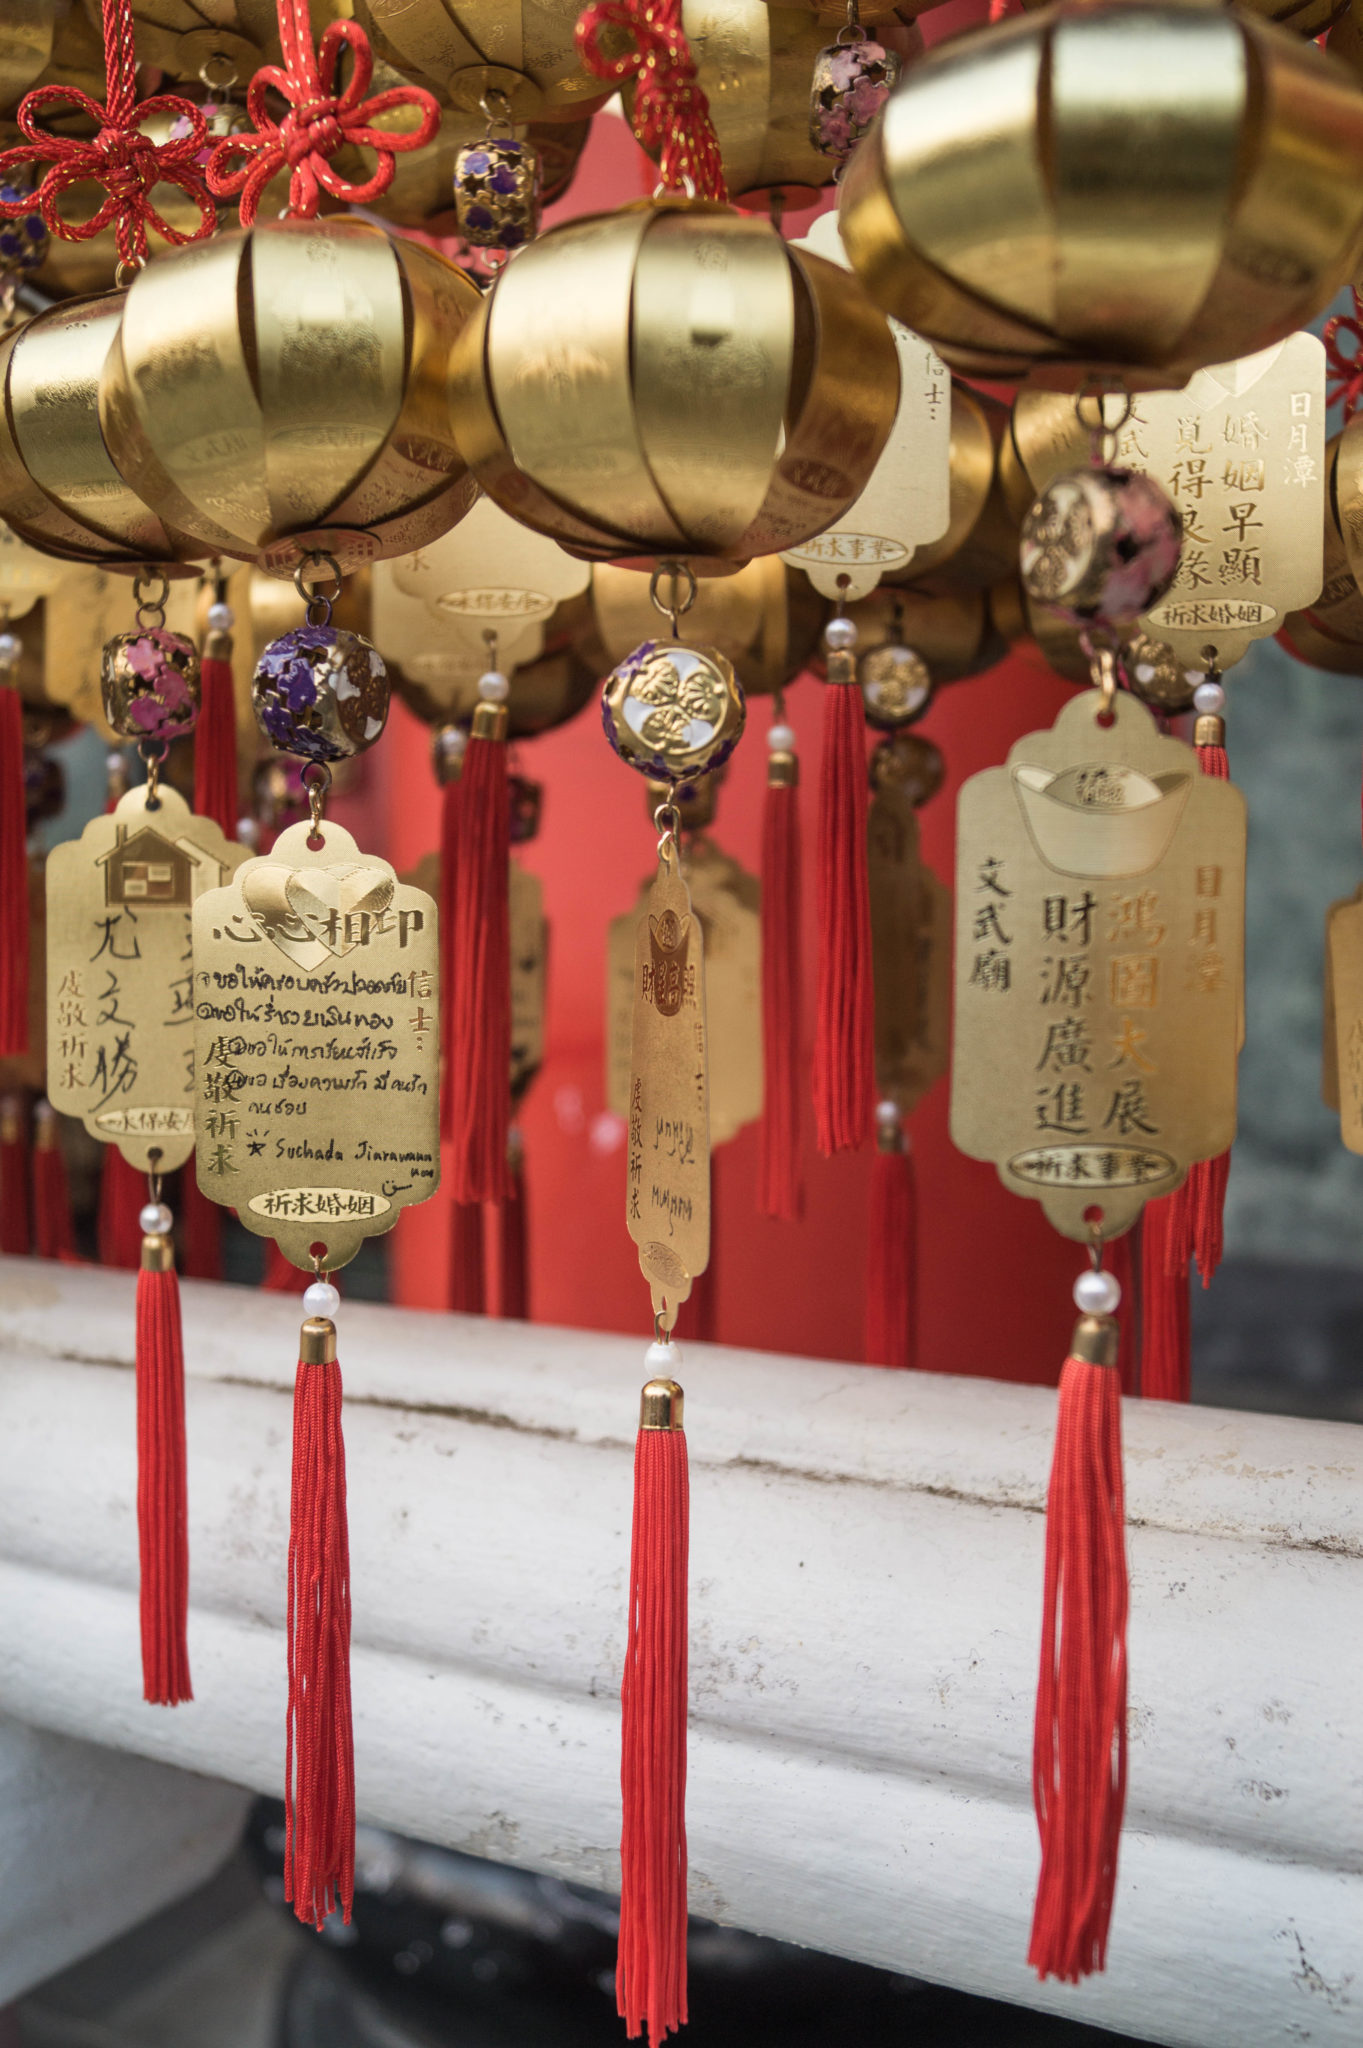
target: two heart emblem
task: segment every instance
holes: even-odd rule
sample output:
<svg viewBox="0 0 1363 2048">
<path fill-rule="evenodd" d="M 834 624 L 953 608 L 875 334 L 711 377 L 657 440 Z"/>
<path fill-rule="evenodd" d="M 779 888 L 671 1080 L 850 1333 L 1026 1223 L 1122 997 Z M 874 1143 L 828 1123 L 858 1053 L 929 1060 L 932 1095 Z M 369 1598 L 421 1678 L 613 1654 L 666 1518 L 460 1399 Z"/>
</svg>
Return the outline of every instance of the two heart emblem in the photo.
<svg viewBox="0 0 1363 2048">
<path fill-rule="evenodd" d="M 249 871 L 241 884 L 246 908 L 260 933 L 304 973 L 310 973 L 329 958 L 341 958 L 359 944 L 366 928 L 361 918 L 376 918 L 389 908 L 394 894 L 394 877 L 367 866 L 344 864 L 296 869 L 265 863 Z"/>
</svg>

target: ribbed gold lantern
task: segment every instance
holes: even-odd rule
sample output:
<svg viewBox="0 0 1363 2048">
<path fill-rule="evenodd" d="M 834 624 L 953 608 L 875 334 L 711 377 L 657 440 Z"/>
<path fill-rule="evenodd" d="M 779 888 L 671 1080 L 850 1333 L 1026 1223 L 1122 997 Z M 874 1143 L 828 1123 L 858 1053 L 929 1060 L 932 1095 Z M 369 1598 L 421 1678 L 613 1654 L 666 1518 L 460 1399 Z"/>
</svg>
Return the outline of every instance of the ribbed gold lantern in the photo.
<svg viewBox="0 0 1363 2048">
<path fill-rule="evenodd" d="M 477 289 L 442 256 L 356 220 L 274 222 L 176 250 L 151 262 L 132 285 L 100 388 L 101 419 L 118 467 L 146 500 L 212 550 L 285 572 L 309 551 L 328 551 L 344 569 L 421 546 L 455 524 L 477 495 L 451 431 L 442 378 L 449 347 L 480 304 Z"/>
<path fill-rule="evenodd" d="M 721 654 L 733 667 L 746 694 L 771 694 L 789 685 L 807 667 L 818 646 L 827 607 L 802 573 L 790 570 L 776 557 L 761 557 L 745 565 L 734 576 L 697 579 L 694 602 L 678 621 L 685 636 Z M 602 674 L 626 658 L 641 642 L 656 636 L 666 625 L 650 595 L 651 576 L 643 570 L 598 563 L 592 570 L 593 635 L 582 650 Z M 666 600 L 669 591 L 665 577 L 659 594 Z"/>
<path fill-rule="evenodd" d="M 115 466 L 102 431 L 98 402 L 101 374 L 118 330 L 124 295 L 115 293 L 56 306 L 0 339 L 0 515 L 27 543 L 69 560 L 110 567 L 167 566 L 200 558 L 206 551 L 199 541 L 151 511 Z"/>
<path fill-rule="evenodd" d="M 605 102 L 611 89 L 583 67 L 574 36 L 581 0 L 358 0 L 352 11 L 369 35 L 376 52 L 455 106 L 476 114 L 490 92 L 503 94 L 515 122 L 579 117 Z"/>
<path fill-rule="evenodd" d="M 1259 351 L 1310 320 L 1356 272 L 1363 249 L 1363 99 L 1339 66 L 1293 34 L 1217 5 L 1141 0 L 1066 0 L 1041 14 L 940 45 L 902 79 L 875 130 L 853 156 L 843 181 L 840 217 L 846 251 L 875 301 L 930 339 L 954 366 L 975 374 L 1016 375 L 1041 364 L 1072 383 L 1080 366 L 1107 365 L 1138 381 L 1181 382 L 1198 367 Z"/>
<path fill-rule="evenodd" d="M 1280 636 L 1299 658 L 1315 666 L 1343 674 L 1363 675 L 1363 418 L 1354 417 L 1327 445 L 1324 527 L 1324 571 L 1322 592 L 1312 606 L 1286 616 Z"/>
<path fill-rule="evenodd" d="M 857 626 L 856 652 L 859 672 L 883 648 L 905 648 L 918 657 L 933 688 L 982 673 L 997 663 L 1006 652 L 1006 643 L 994 624 L 986 592 L 978 590 L 941 594 L 883 585 L 847 609 Z"/>
<path fill-rule="evenodd" d="M 174 80 L 201 81 L 211 87 L 240 86 L 240 97 L 260 64 L 281 61 L 276 0 L 133 0 L 136 51 L 139 63 L 165 72 Z M 333 0 L 310 0 L 309 10 L 314 36 L 318 37 L 331 19 L 351 10 Z M 97 25 L 100 13 L 99 0 L 82 0 Z"/>
<path fill-rule="evenodd" d="M 707 202 L 668 199 L 578 220 L 542 235 L 508 265 L 451 352 L 450 396 L 456 437 L 484 489 L 513 517 L 592 559 L 684 558 L 696 563 L 739 562 L 795 545 L 838 517 L 865 485 L 894 420 L 899 384 L 897 353 L 888 325 L 847 272 L 785 244 L 768 223 Z"/>
</svg>

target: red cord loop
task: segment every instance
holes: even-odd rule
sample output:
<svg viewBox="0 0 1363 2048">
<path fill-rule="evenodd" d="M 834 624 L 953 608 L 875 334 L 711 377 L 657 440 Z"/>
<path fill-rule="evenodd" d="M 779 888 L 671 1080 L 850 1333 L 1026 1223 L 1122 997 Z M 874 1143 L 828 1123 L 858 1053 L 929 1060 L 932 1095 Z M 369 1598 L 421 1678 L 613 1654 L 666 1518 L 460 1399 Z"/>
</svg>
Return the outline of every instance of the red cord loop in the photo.
<svg viewBox="0 0 1363 2048">
<path fill-rule="evenodd" d="M 699 84 L 695 62 L 681 23 L 679 0 L 597 0 L 580 15 L 575 31 L 578 51 L 587 70 L 614 86 L 635 80 L 634 131 L 643 148 L 657 157 L 664 189 L 682 191 L 689 184 L 700 197 L 724 202 L 727 194 L 721 158 L 707 98 Z M 632 47 L 616 57 L 606 55 L 601 48 L 602 33 L 609 29 L 624 30 L 632 39 Z"/>
<path fill-rule="evenodd" d="M 1363 395 L 1363 302 L 1355 289 L 1353 314 L 1335 316 L 1325 324 L 1323 335 L 1328 369 L 1331 377 L 1327 402 L 1332 405 L 1343 398 L 1345 422 L 1352 417 Z M 1345 334 L 1353 345 L 1347 354 L 1341 346 L 1338 337 Z"/>
<path fill-rule="evenodd" d="M 102 0 L 107 86 L 104 106 L 77 88 L 50 84 L 28 93 L 20 104 L 17 123 L 28 141 L 0 153 L 0 184 L 21 178 L 34 165 L 48 165 L 34 192 L 0 204 L 0 218 L 16 219 L 36 208 L 53 238 L 71 241 L 89 240 L 113 223 L 120 265 L 138 268 L 148 260 L 148 227 L 176 246 L 213 233 L 217 219 L 197 158 L 207 142 L 203 111 L 178 96 L 163 93 L 137 103 L 131 0 Z M 199 208 L 199 224 L 190 234 L 169 225 L 151 202 L 153 189 L 163 183 L 179 187 Z M 102 186 L 107 197 L 85 222 L 68 221 L 59 211 L 59 200 L 71 187 L 88 181 Z M 98 131 L 91 140 L 54 135 L 38 126 L 38 116 L 51 108 L 80 112 Z M 185 128 L 160 144 L 142 131 L 142 123 L 163 113 Z"/>
<path fill-rule="evenodd" d="M 219 198 L 239 197 L 241 225 L 253 226 L 264 190 L 283 169 L 290 173 L 288 212 L 303 219 L 315 218 L 322 191 L 347 204 L 367 204 L 387 190 L 394 176 L 396 155 L 422 148 L 434 138 L 440 123 L 440 108 L 431 93 L 407 84 L 366 98 L 373 74 L 373 55 L 362 27 L 347 18 L 330 23 L 314 51 L 305 0 L 279 0 L 279 21 L 286 68 L 266 65 L 256 73 L 247 92 L 247 111 L 255 131 L 224 137 L 213 148 L 207 166 L 208 189 Z M 363 181 L 349 181 L 333 168 L 330 159 L 347 144 L 374 150 L 378 160 L 373 174 Z M 423 116 L 416 129 L 393 134 L 373 127 L 374 120 L 400 106 L 415 107 Z M 340 56 L 348 47 L 353 57 L 350 79 L 342 91 L 334 91 Z M 283 117 L 276 122 L 266 104 L 266 90 L 271 87 L 289 103 Z M 233 157 L 245 157 L 247 161 L 234 169 Z"/>
</svg>

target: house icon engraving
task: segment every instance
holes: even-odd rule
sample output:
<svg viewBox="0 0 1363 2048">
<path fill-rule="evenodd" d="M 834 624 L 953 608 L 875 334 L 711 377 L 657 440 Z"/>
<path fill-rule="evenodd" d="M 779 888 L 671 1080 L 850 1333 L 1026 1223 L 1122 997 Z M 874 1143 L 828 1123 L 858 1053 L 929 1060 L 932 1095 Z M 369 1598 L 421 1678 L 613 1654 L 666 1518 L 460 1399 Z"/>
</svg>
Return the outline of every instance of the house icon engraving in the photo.
<svg viewBox="0 0 1363 2048">
<path fill-rule="evenodd" d="M 150 827 L 140 827 L 129 837 L 126 826 L 119 826 L 115 845 L 95 863 L 104 870 L 106 906 L 120 907 L 191 907 L 195 894 L 217 882 L 221 864 L 188 841 L 171 841 Z"/>
</svg>

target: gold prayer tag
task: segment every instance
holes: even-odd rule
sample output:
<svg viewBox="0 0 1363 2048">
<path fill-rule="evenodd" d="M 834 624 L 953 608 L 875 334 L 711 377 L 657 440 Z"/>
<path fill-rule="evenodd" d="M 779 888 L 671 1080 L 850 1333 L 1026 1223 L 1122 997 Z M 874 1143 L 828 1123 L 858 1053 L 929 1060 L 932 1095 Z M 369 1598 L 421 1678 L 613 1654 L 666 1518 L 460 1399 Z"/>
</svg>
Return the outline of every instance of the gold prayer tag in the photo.
<svg viewBox="0 0 1363 2048">
<path fill-rule="evenodd" d="M 661 1329 L 671 1331 L 679 1307 L 709 1260 L 710 1166 L 704 943 L 681 871 L 675 838 L 668 836 L 660 847 L 657 872 L 636 925 L 631 1069 L 628 1100 L 627 1229 L 638 1248 L 640 1269 L 650 1284 L 654 1312 Z"/>
<path fill-rule="evenodd" d="M 392 579 L 398 591 L 427 605 L 455 642 L 482 650 L 484 631 L 492 628 L 510 644 L 513 636 L 530 623 L 547 621 L 562 601 L 586 591 L 591 575 L 590 565 L 569 555 L 555 542 L 517 523 L 488 497 L 480 497 L 468 514 L 442 538 L 392 563 Z"/>
<path fill-rule="evenodd" d="M 760 883 L 709 838 L 695 833 L 685 849 L 683 872 L 704 942 L 711 1148 L 727 1142 L 762 1113 L 763 1081 L 760 996 L 761 978 Z M 633 1034 L 635 933 L 653 884 L 644 882 L 634 908 L 611 921 L 609 928 L 606 1057 L 607 1107 L 628 1118 Z"/>
<path fill-rule="evenodd" d="M 1192 748 L 1160 734 L 1144 705 L 1120 691 L 1104 728 L 1101 692 L 1084 692 L 1063 708 L 1053 729 L 1024 736 L 1001 765 L 974 776 L 961 789 L 958 824 L 955 1003 L 951 1128 L 955 1144 L 970 1157 L 993 1160 L 1006 1187 L 1041 1203 L 1055 1228 L 1084 1241 L 1095 1209 L 1105 1238 L 1128 1229 L 1147 1199 L 1173 1191 L 1192 1162 L 1221 1154 L 1234 1138 L 1243 952 L 1245 806 L 1234 785 L 1202 774 Z"/>
<path fill-rule="evenodd" d="M 1169 646 L 1186 669 L 1204 668 L 1203 649 L 1213 645 L 1221 669 L 1239 660 L 1254 641 L 1275 632 L 1289 612 L 1314 603 L 1322 585 L 1326 407 L 1324 349 L 1316 336 L 1300 331 L 1257 355 L 1199 370 L 1181 390 L 1141 393 L 1116 437 L 1115 462 L 1147 473 L 1164 487 L 1183 517 L 1183 544 L 1178 571 L 1169 592 L 1140 620 L 1145 633 Z M 1039 492 L 1061 471 L 1083 462 L 1087 444 L 1071 397 L 1028 389 L 1017 400 L 1013 434 L 1031 481 Z M 1116 419 L 1127 400 L 1109 396 L 1104 402 L 1107 417 Z"/>
<path fill-rule="evenodd" d="M 1363 884 L 1352 896 L 1332 904 L 1327 914 L 1326 972 L 1326 1027 L 1323 1092 L 1326 1104 L 1339 1112 L 1342 1143 L 1351 1151 L 1363 1153 Z"/>
<path fill-rule="evenodd" d="M 814 588 L 828 598 L 860 599 L 871 593 L 883 575 L 904 570 L 918 546 L 937 540 L 946 532 L 950 515 L 951 376 L 930 344 L 897 321 L 889 321 L 899 358 L 900 398 L 890 438 L 863 492 L 841 517 L 812 538 L 782 553 L 782 561 L 804 570 Z M 800 245 L 848 270 L 835 211 L 821 216 Z"/>
<path fill-rule="evenodd" d="M 194 1148 L 194 1062 L 191 911 L 206 892 L 216 892 L 245 858 L 247 850 L 225 839 L 216 823 L 194 815 L 174 789 L 162 783 L 153 809 L 145 785 L 125 793 L 112 813 L 93 818 L 79 838 L 54 847 L 47 860 L 47 1048 L 49 1097 L 58 1110 L 81 1119 L 92 1137 L 118 1145 L 128 1163 L 141 1171 L 168 1172 L 185 1163 Z"/>
<path fill-rule="evenodd" d="M 307 821 L 283 831 L 269 854 L 246 862 L 229 883 L 196 901 L 194 913 L 195 1121 L 199 1186 L 213 1201 L 234 1208 L 249 1230 L 273 1238 L 293 1264 L 308 1270 L 315 1245 L 324 1270 L 345 1266 L 368 1236 L 390 1231 L 404 1207 L 426 1200 L 439 1186 L 439 964 L 436 908 L 430 896 L 399 881 L 387 861 L 360 853 L 350 834 L 328 821 L 320 827 L 322 846 L 310 847 Z"/>
<path fill-rule="evenodd" d="M 906 1118 L 948 1067 L 950 1042 L 951 890 L 920 857 L 918 817 L 904 782 L 887 777 L 878 782 L 868 815 L 868 868 L 873 960 L 876 1080 L 879 1096 L 894 1101 Z"/>
</svg>

